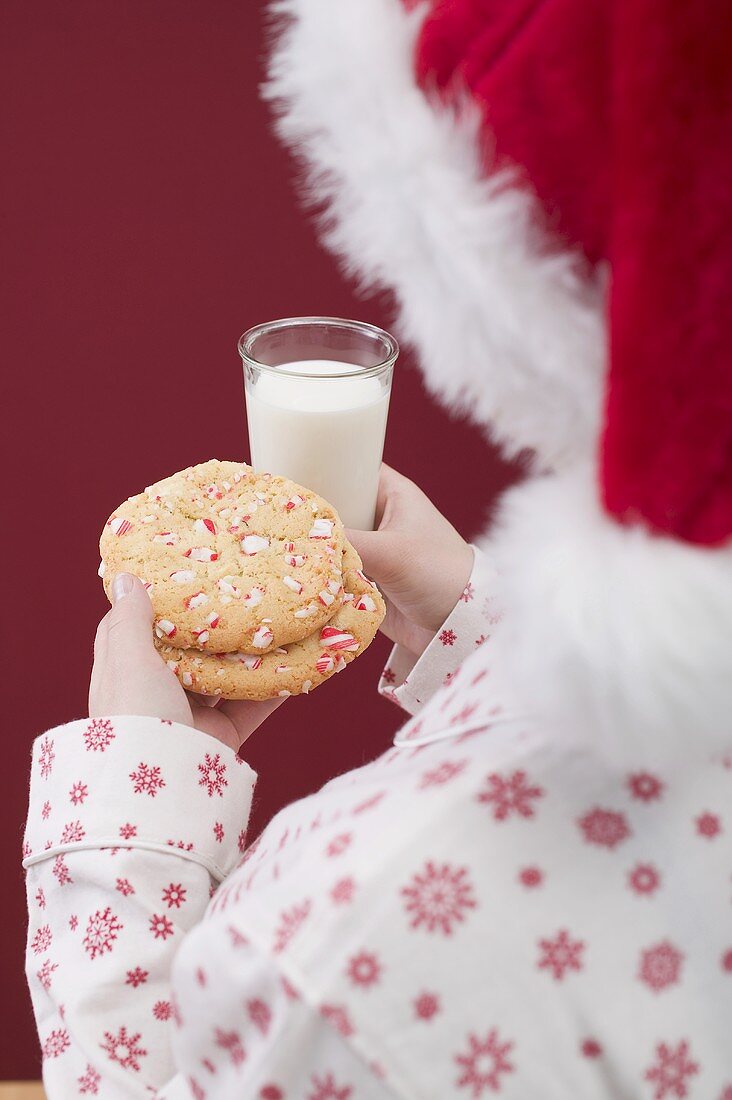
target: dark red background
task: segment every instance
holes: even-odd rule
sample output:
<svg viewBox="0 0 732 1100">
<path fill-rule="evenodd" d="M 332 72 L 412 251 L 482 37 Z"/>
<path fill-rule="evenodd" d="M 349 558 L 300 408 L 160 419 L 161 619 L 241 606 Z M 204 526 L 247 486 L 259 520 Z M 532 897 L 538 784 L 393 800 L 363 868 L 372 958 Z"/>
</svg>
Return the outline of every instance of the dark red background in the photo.
<svg viewBox="0 0 732 1100">
<path fill-rule="evenodd" d="M 96 574 L 98 530 L 116 503 L 158 478 L 207 457 L 247 457 L 241 370 L 235 346 L 238 335 L 254 323 L 279 316 L 325 313 L 362 318 L 388 327 L 392 317 L 388 300 L 356 300 L 295 201 L 292 163 L 271 135 L 267 113 L 257 97 L 264 43 L 261 6 L 249 0 L 125 0 L 6 0 L 2 7 L 2 200 L 7 312 L 3 337 L 4 549 L 9 551 L 2 604 L 5 735 L 2 867 L 4 901 L 0 950 L 6 1025 L 0 1029 L 0 1078 L 39 1076 L 35 1034 L 22 968 L 26 916 L 19 860 L 31 739 L 44 728 L 84 715 L 94 629 L 107 606 Z M 251 836 L 280 806 L 383 750 L 400 721 L 398 712 L 375 694 L 375 682 L 389 645 L 381 637 L 353 671 L 310 699 L 287 704 L 247 746 L 246 757 L 260 773 Z M 475 429 L 450 419 L 425 396 L 416 370 L 405 353 L 397 367 L 386 455 L 390 462 L 418 481 L 466 536 L 483 525 L 492 494 L 510 478 Z"/>
</svg>

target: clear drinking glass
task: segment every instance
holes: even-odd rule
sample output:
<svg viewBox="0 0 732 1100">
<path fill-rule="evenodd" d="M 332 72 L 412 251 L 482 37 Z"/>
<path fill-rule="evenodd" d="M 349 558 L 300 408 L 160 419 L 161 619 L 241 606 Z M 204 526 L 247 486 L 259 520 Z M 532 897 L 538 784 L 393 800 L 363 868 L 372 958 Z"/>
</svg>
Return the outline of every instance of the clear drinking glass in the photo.
<svg viewBox="0 0 732 1100">
<path fill-rule="evenodd" d="M 319 493 L 337 509 L 346 527 L 372 530 L 393 371 L 399 350 L 396 340 L 385 331 L 368 323 L 331 317 L 299 317 L 263 323 L 246 331 L 237 344 L 244 365 L 245 392 L 252 464 L 256 470 L 285 476 Z"/>
</svg>

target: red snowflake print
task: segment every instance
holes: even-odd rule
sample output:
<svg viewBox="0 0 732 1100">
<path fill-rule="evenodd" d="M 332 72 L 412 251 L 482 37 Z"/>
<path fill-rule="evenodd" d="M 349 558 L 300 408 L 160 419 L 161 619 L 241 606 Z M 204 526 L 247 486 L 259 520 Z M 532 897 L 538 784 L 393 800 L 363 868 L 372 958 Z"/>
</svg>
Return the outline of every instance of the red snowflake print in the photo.
<svg viewBox="0 0 732 1100">
<path fill-rule="evenodd" d="M 644 802 L 651 802 L 660 799 L 664 789 L 664 783 L 651 773 L 645 772 L 640 772 L 629 775 L 627 781 L 627 785 L 632 798 Z"/>
<path fill-rule="evenodd" d="M 101 1075 L 88 1063 L 84 1074 L 78 1078 L 79 1093 L 83 1095 L 98 1095 L 98 1087 L 101 1080 Z"/>
<path fill-rule="evenodd" d="M 450 725 L 453 726 L 461 724 L 469 721 L 478 709 L 478 702 L 474 702 L 464 706 L 458 711 L 453 714 L 450 719 Z"/>
<path fill-rule="evenodd" d="M 242 934 L 239 930 L 232 925 L 228 925 L 227 931 L 231 939 L 231 943 L 233 947 L 246 946 L 249 944 L 248 938 Z"/>
<path fill-rule="evenodd" d="M 443 646 L 453 646 L 457 638 L 457 634 L 451 629 L 443 629 L 439 636 L 439 640 Z"/>
<path fill-rule="evenodd" d="M 206 1100 L 206 1095 L 205 1091 L 198 1081 L 193 1076 L 188 1076 L 187 1080 L 194 1100 Z"/>
<path fill-rule="evenodd" d="M 628 884 L 630 889 L 637 894 L 641 896 L 649 896 L 653 895 L 660 885 L 660 877 L 659 873 L 653 865 L 649 864 L 638 863 L 628 874 Z"/>
<path fill-rule="evenodd" d="M 52 809 L 50 801 L 46 800 L 43 804 L 42 808 L 41 813 L 42 820 L 47 820 L 51 813 Z"/>
<path fill-rule="evenodd" d="M 502 1086 L 501 1076 L 515 1070 L 515 1066 L 510 1062 L 508 1057 L 514 1046 L 513 1041 L 501 1042 L 497 1029 L 493 1028 L 482 1041 L 474 1034 L 468 1034 L 468 1053 L 455 1055 L 454 1059 L 460 1067 L 461 1074 L 456 1083 L 459 1088 L 469 1089 L 473 1098 L 480 1098 L 485 1090 L 499 1092 Z"/>
<path fill-rule="evenodd" d="M 385 796 L 386 792 L 382 790 L 375 793 L 368 798 L 353 807 L 351 812 L 355 815 L 363 813 L 378 806 Z"/>
<path fill-rule="evenodd" d="M 186 900 L 187 889 L 180 884 L 176 884 L 170 883 L 162 892 L 162 901 L 166 903 L 169 908 L 179 908 Z"/>
<path fill-rule="evenodd" d="M 69 927 L 71 931 L 76 931 L 78 924 L 78 918 L 76 915 L 72 915 L 69 919 Z"/>
<path fill-rule="evenodd" d="M 116 1034 L 105 1031 L 104 1036 L 105 1042 L 99 1045 L 107 1054 L 111 1061 L 116 1062 L 123 1068 L 132 1070 L 136 1073 L 140 1071 L 140 1060 L 147 1055 L 147 1050 L 138 1045 L 141 1038 L 141 1033 L 128 1034 L 126 1027 L 121 1027 Z"/>
<path fill-rule="evenodd" d="M 631 836 L 631 830 L 623 813 L 595 807 L 578 820 L 578 824 L 584 836 L 585 842 L 613 850 L 621 843 Z"/>
<path fill-rule="evenodd" d="M 363 951 L 351 958 L 347 968 L 347 974 L 353 984 L 365 988 L 369 988 L 380 981 L 381 974 L 381 965 L 373 953 Z"/>
<path fill-rule="evenodd" d="M 216 822 L 213 827 L 213 830 L 216 841 L 220 843 L 223 842 L 224 836 L 224 828 L 222 823 Z"/>
<path fill-rule="evenodd" d="M 62 1054 L 69 1048 L 71 1044 L 69 1035 L 67 1029 L 57 1029 L 50 1032 L 43 1045 L 42 1050 L 42 1055 L 44 1059 L 50 1059 L 58 1057 Z"/>
<path fill-rule="evenodd" d="M 467 603 L 474 598 L 475 592 L 474 586 L 469 582 L 466 586 L 461 595 L 460 600 L 465 603 Z"/>
<path fill-rule="evenodd" d="M 45 893 L 42 887 L 39 887 L 36 893 L 35 897 L 38 905 L 40 909 L 45 909 L 46 905 Z"/>
<path fill-rule="evenodd" d="M 536 968 L 550 970 L 554 979 L 561 982 L 569 971 L 581 971 L 583 967 L 582 954 L 586 944 L 580 940 L 572 940 L 566 930 L 561 929 L 553 939 L 539 939 L 539 946 L 541 954 Z"/>
<path fill-rule="evenodd" d="M 132 886 L 127 878 L 116 878 L 116 890 L 120 892 L 124 896 L 128 896 L 135 893 L 134 887 Z"/>
<path fill-rule="evenodd" d="M 198 967 L 195 972 L 196 980 L 199 986 L 203 988 L 207 985 L 207 978 L 204 970 L 200 967 Z"/>
<path fill-rule="evenodd" d="M 73 880 L 64 859 L 64 855 L 58 855 L 54 861 L 52 869 L 52 872 L 57 879 L 60 887 L 69 884 L 73 884 Z"/>
<path fill-rule="evenodd" d="M 147 794 L 151 797 L 155 797 L 159 790 L 167 785 L 161 775 L 161 770 L 159 766 L 151 766 L 144 763 L 140 762 L 136 770 L 129 774 L 129 778 L 133 781 L 134 787 L 134 793 L 143 793 Z"/>
<path fill-rule="evenodd" d="M 240 853 L 244 853 L 246 859 L 250 852 L 253 850 L 254 846 L 250 847 L 249 852 L 245 852 L 247 835 L 245 828 L 239 832 L 237 844 L 238 844 L 238 849 Z"/>
<path fill-rule="evenodd" d="M 732 973 L 732 949 L 725 952 L 722 956 L 721 963 L 722 970 L 728 973 Z"/>
<path fill-rule="evenodd" d="M 32 950 L 35 955 L 39 955 L 46 951 L 50 947 L 52 940 L 52 933 L 49 925 L 44 925 L 38 929 L 30 945 Z"/>
<path fill-rule="evenodd" d="M 119 832 L 121 837 L 128 840 L 137 836 L 137 828 L 134 824 L 126 823 L 120 827 Z"/>
<path fill-rule="evenodd" d="M 423 1020 L 428 1021 L 434 1018 L 440 1011 L 440 1003 L 438 995 L 430 992 L 423 992 L 414 1000 L 414 1011 L 417 1018 Z"/>
<path fill-rule="evenodd" d="M 84 739 L 86 751 L 97 751 L 104 752 L 115 738 L 115 735 L 111 721 L 107 719 L 92 719 L 89 723 L 84 732 Z"/>
<path fill-rule="evenodd" d="M 382 679 L 384 683 L 389 684 L 393 684 L 396 680 L 396 676 L 393 670 L 389 668 L 385 668 L 382 673 Z"/>
<path fill-rule="evenodd" d="M 219 1028 L 215 1029 L 215 1039 L 216 1045 L 229 1053 L 233 1066 L 238 1066 L 243 1063 L 246 1057 L 246 1051 L 239 1034 L 235 1031 L 225 1031 Z"/>
<path fill-rule="evenodd" d="M 124 926 L 120 922 L 109 906 L 102 910 L 98 910 L 89 918 L 83 943 L 84 947 L 92 960 L 112 950 L 112 946 Z"/>
<path fill-rule="evenodd" d="M 149 929 L 153 934 L 155 939 L 161 938 L 165 940 L 174 933 L 174 927 L 172 921 L 168 919 L 165 915 L 161 915 L 153 914 L 149 922 Z"/>
<path fill-rule="evenodd" d="M 444 761 L 439 765 L 433 769 L 422 774 L 418 785 L 419 789 L 424 789 L 432 786 L 444 784 L 454 778 L 462 772 L 467 764 L 467 759 L 457 761 Z"/>
<path fill-rule="evenodd" d="M 187 842 L 181 839 L 177 840 L 169 839 L 166 842 L 168 846 L 176 848 L 180 850 L 191 851 L 194 847 L 192 842 Z"/>
<path fill-rule="evenodd" d="M 682 964 L 684 958 L 683 953 L 668 941 L 664 941 L 642 951 L 639 964 L 638 979 L 655 992 L 659 992 L 679 982 Z"/>
<path fill-rule="evenodd" d="M 519 873 L 518 877 L 521 884 L 526 887 L 532 889 L 541 886 L 544 880 L 544 874 L 542 870 L 535 866 L 529 866 L 522 869 Z"/>
<path fill-rule="evenodd" d="M 311 902 L 308 898 L 301 903 L 296 904 L 281 913 L 279 926 L 276 930 L 273 951 L 277 954 L 284 951 L 311 911 Z"/>
<path fill-rule="evenodd" d="M 229 785 L 226 776 L 226 766 L 222 761 L 219 753 L 212 757 L 207 751 L 203 761 L 198 764 L 198 770 L 201 775 L 198 785 L 205 787 L 209 797 L 219 796 L 223 798 L 223 788 Z"/>
<path fill-rule="evenodd" d="M 688 1095 L 687 1079 L 699 1072 L 699 1065 L 690 1059 L 689 1042 L 683 1039 L 675 1047 L 661 1042 L 656 1048 L 656 1062 L 644 1073 L 644 1079 L 654 1085 L 653 1100 L 666 1100 L 670 1097 L 683 1098 Z"/>
<path fill-rule="evenodd" d="M 332 839 L 325 849 L 325 854 L 330 857 L 336 857 L 342 854 L 349 846 L 352 840 L 352 834 L 348 833 L 343 833 Z"/>
<path fill-rule="evenodd" d="M 53 972 L 57 969 L 59 964 L 51 963 L 50 959 L 46 959 L 39 970 L 36 975 L 41 985 L 46 992 L 50 989 Z"/>
<path fill-rule="evenodd" d="M 323 1004 L 320 1009 L 320 1015 L 327 1020 L 333 1028 L 346 1038 L 354 1034 L 355 1029 L 351 1021 L 346 1008 L 339 1005 L 331 1005 Z"/>
<path fill-rule="evenodd" d="M 592 1038 L 588 1038 L 582 1041 L 580 1049 L 583 1056 L 589 1059 L 595 1059 L 601 1057 L 603 1053 L 603 1049 L 600 1043 L 596 1040 Z"/>
<path fill-rule="evenodd" d="M 259 1096 L 259 1100 L 284 1100 L 284 1093 L 277 1085 L 271 1084 L 266 1084 L 260 1089 Z"/>
<path fill-rule="evenodd" d="M 272 1017 L 272 1012 L 268 1005 L 262 1000 L 258 998 L 254 998 L 247 1002 L 247 1010 L 249 1018 L 254 1025 L 264 1036 L 268 1033 Z"/>
<path fill-rule="evenodd" d="M 69 792 L 69 797 L 72 804 L 73 805 L 83 804 L 89 793 L 87 784 L 77 780 L 72 786 Z"/>
<path fill-rule="evenodd" d="M 414 875 L 410 885 L 402 888 L 401 893 L 405 899 L 405 909 L 411 917 L 410 926 L 415 929 L 422 926 L 430 933 L 440 931 L 445 935 L 452 935 L 455 924 L 465 921 L 466 911 L 477 907 L 467 869 L 454 867 L 448 864 L 439 865 L 428 860 L 422 872 Z"/>
<path fill-rule="evenodd" d="M 135 988 L 145 983 L 149 975 L 148 971 L 142 969 L 138 966 L 132 970 L 127 971 L 126 974 L 125 984 L 128 984 Z"/>
<path fill-rule="evenodd" d="M 54 746 L 54 740 L 46 737 L 41 744 L 39 756 L 39 766 L 42 779 L 47 779 L 51 773 L 55 759 Z"/>
<path fill-rule="evenodd" d="M 355 888 L 355 883 L 352 878 L 346 877 L 337 881 L 330 892 L 331 899 L 336 904 L 348 903 L 352 901 Z"/>
<path fill-rule="evenodd" d="M 353 1087 L 348 1085 L 338 1086 L 332 1073 L 328 1073 L 327 1075 L 321 1078 L 314 1074 L 311 1076 L 313 1091 L 308 1094 L 307 1100 L 349 1100 L 353 1092 Z"/>
<path fill-rule="evenodd" d="M 155 1003 L 152 1010 L 153 1016 L 160 1021 L 166 1021 L 172 1017 L 172 1010 L 170 1002 L 165 1000 L 160 1000 Z"/>
<path fill-rule="evenodd" d="M 482 633 L 474 642 L 475 647 L 480 647 L 488 640 L 488 636 Z"/>
<path fill-rule="evenodd" d="M 79 820 L 67 823 L 63 828 L 60 840 L 60 844 L 77 843 L 84 839 L 85 835 L 85 830 Z"/>
<path fill-rule="evenodd" d="M 487 776 L 487 788 L 476 796 L 478 802 L 492 805 L 494 821 L 504 821 L 513 814 L 525 818 L 533 818 L 535 814 L 534 801 L 544 795 L 544 791 L 541 787 L 531 784 L 524 770 L 518 770 L 506 776 L 494 773 Z"/>
<path fill-rule="evenodd" d="M 719 835 L 722 831 L 721 822 L 719 816 L 706 811 L 695 819 L 697 834 L 706 838 L 712 839 Z"/>
</svg>

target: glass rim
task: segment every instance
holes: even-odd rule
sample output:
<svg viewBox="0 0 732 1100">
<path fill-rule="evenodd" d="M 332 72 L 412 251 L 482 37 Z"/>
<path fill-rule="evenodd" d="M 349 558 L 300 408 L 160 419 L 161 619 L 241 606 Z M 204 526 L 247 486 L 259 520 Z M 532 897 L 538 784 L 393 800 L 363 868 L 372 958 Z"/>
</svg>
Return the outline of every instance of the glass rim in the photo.
<svg viewBox="0 0 732 1100">
<path fill-rule="evenodd" d="M 371 377 L 382 373 L 393 366 L 400 352 L 398 343 L 394 337 L 384 329 L 370 323 L 344 318 L 325 316 L 305 316 L 284 318 L 258 324 L 245 331 L 237 342 L 237 347 L 243 362 L 268 373 L 289 377 L 325 380 L 332 380 L 344 378 Z M 355 364 L 356 370 L 333 373 L 317 373 L 305 374 L 301 372 L 289 371 L 282 367 L 262 363 L 251 354 L 251 348 L 255 340 L 263 334 L 305 325 L 318 326 L 337 326 L 344 329 L 379 338 L 389 348 L 387 357 L 372 366 L 362 368 Z"/>
</svg>

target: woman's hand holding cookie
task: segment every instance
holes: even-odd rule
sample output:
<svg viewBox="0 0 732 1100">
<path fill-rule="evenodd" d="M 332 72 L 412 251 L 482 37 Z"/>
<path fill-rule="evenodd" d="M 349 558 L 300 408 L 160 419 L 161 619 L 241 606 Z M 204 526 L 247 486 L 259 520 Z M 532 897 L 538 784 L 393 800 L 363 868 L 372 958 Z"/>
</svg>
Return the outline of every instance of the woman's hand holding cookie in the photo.
<svg viewBox="0 0 732 1100">
<path fill-rule="evenodd" d="M 377 506 L 378 530 L 371 532 L 347 530 L 347 536 L 362 558 L 366 573 L 376 581 L 387 601 L 387 614 L 380 628 L 389 638 L 419 657 L 454 607 L 468 582 L 472 570 L 473 550 L 416 484 L 388 466 L 382 465 Z"/>
<path fill-rule="evenodd" d="M 112 590 L 113 606 L 100 622 L 94 644 L 94 661 L 89 694 L 89 717 L 116 715 L 140 715 L 170 720 L 194 727 L 225 743 L 235 751 L 283 700 L 277 699 L 260 702 L 220 702 L 216 707 L 202 697 L 186 692 L 154 648 L 152 630 L 153 609 L 146 591 L 138 579 L 130 574 L 120 573 L 115 577 Z"/>
</svg>

